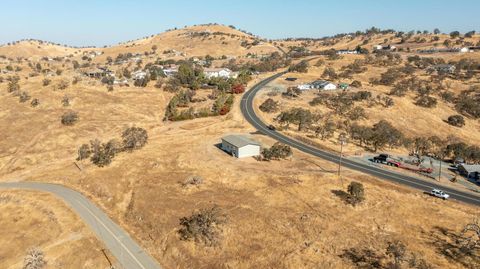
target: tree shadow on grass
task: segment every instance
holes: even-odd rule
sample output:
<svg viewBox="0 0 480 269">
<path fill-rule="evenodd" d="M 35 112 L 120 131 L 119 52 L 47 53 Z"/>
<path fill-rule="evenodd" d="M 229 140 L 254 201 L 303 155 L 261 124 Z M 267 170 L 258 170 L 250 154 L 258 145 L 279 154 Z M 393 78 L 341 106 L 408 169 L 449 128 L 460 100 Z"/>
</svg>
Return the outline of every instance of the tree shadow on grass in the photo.
<svg viewBox="0 0 480 269">
<path fill-rule="evenodd" d="M 348 203 L 349 203 L 350 195 L 350 194 L 342 190 L 331 190 L 332 193 L 336 196 L 340 198 L 343 202 Z"/>
<path fill-rule="evenodd" d="M 456 262 L 460 264 L 466 268 L 480 268 L 480 249 L 476 248 L 469 248 L 462 242 L 465 242 L 465 237 L 462 236 L 461 233 L 442 227 L 435 226 L 432 239 L 432 244 L 435 248 L 437 252 L 441 254 L 451 261 Z"/>
</svg>

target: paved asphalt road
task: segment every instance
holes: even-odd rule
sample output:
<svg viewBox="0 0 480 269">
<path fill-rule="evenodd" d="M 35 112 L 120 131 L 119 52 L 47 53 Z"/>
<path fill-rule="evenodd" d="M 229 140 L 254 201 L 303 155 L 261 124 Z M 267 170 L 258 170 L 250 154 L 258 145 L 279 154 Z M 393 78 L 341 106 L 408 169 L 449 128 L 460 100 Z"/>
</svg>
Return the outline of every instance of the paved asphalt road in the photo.
<svg viewBox="0 0 480 269">
<path fill-rule="evenodd" d="M 253 101 L 257 93 L 270 82 L 285 74 L 287 72 L 282 72 L 265 79 L 254 86 L 249 91 L 244 94 L 241 101 L 241 110 L 247 121 L 255 127 L 260 132 L 278 141 L 304 152 L 335 163 L 339 163 L 339 155 L 310 146 L 288 137 L 276 131 L 268 129 L 266 124 L 261 121 L 255 113 L 253 106 Z M 480 206 L 480 197 L 472 193 L 457 190 L 443 186 L 434 182 L 427 182 L 414 177 L 397 173 L 347 159 L 342 158 L 342 166 L 368 174 L 377 177 L 418 189 L 422 191 L 430 191 L 435 188 L 443 190 L 450 195 L 451 198 L 459 201 L 473 205 Z"/>
<path fill-rule="evenodd" d="M 14 182 L 10 183 L 0 183 L 0 188 L 28 189 L 48 192 L 52 193 L 64 200 L 87 224 L 95 233 L 100 241 L 102 241 L 111 254 L 115 257 L 116 261 L 125 269 L 161 269 L 160 265 L 148 254 L 121 228 L 116 224 L 104 213 L 84 196 L 82 194 L 63 186 L 55 184 L 31 182 Z"/>
</svg>

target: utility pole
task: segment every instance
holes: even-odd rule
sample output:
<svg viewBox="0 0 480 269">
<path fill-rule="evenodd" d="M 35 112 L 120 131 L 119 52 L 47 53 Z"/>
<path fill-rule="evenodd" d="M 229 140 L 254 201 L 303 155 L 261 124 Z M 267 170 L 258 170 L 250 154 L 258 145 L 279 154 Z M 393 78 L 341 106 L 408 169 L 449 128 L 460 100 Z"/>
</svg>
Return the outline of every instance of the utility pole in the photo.
<svg viewBox="0 0 480 269">
<path fill-rule="evenodd" d="M 339 140 L 341 148 L 340 149 L 339 163 L 338 170 L 338 176 L 341 181 L 342 186 L 343 188 L 343 181 L 341 177 L 341 169 L 342 161 L 343 149 L 343 145 L 346 144 L 347 139 L 345 133 L 341 133 L 339 136 L 338 140 Z"/>
</svg>

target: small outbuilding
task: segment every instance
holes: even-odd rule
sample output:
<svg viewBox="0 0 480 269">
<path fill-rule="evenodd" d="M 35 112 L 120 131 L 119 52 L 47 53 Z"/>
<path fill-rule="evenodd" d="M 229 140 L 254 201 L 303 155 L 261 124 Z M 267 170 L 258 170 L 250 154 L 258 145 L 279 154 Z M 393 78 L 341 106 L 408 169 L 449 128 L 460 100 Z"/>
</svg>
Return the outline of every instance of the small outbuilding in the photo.
<svg viewBox="0 0 480 269">
<path fill-rule="evenodd" d="M 478 180 L 480 179 L 480 165 L 458 164 L 458 169 L 459 173 L 467 178 Z"/>
<path fill-rule="evenodd" d="M 260 156 L 260 149 L 261 145 L 257 142 L 250 139 L 242 135 L 229 135 L 222 138 L 221 149 L 225 151 L 235 157 L 240 158 L 256 156 Z"/>
</svg>

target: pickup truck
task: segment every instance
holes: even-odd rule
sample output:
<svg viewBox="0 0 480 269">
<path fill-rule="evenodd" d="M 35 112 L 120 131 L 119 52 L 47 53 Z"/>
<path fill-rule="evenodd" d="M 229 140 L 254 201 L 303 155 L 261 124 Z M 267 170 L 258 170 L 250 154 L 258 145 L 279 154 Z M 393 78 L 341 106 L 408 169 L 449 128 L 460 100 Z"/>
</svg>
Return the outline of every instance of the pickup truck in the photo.
<svg viewBox="0 0 480 269">
<path fill-rule="evenodd" d="M 449 198 L 449 195 L 447 194 L 443 191 L 437 189 L 433 189 L 429 194 L 435 197 L 441 198 L 445 200 Z"/>
</svg>

